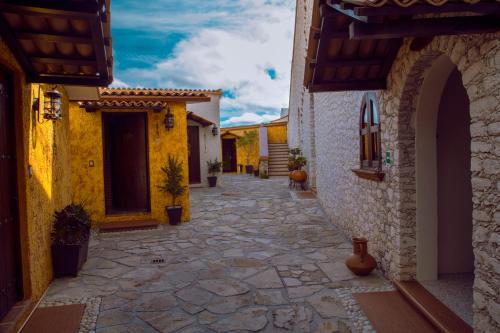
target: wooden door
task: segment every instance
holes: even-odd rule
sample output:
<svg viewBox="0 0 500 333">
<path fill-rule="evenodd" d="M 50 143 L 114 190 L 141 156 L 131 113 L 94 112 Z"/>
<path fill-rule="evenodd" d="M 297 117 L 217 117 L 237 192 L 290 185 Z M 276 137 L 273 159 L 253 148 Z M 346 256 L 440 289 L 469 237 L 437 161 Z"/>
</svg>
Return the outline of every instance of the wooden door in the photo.
<svg viewBox="0 0 500 333">
<path fill-rule="evenodd" d="M 19 247 L 17 187 L 14 122 L 12 106 L 12 102 L 9 98 L 11 85 L 6 75 L 0 72 L 0 321 L 5 316 L 15 303 L 21 299 L 21 279 L 19 259 Z"/>
<path fill-rule="evenodd" d="M 224 139 L 222 140 L 223 162 L 223 171 L 226 172 L 237 172 L 237 165 L 236 144 L 236 140 L 234 139 Z"/>
<path fill-rule="evenodd" d="M 141 212 L 150 212 L 149 172 L 147 134 L 147 113 L 103 113 L 104 130 L 105 174 L 106 208 L 107 214 L 121 214 Z"/>
<path fill-rule="evenodd" d="M 189 167 L 189 184 L 197 184 L 201 183 L 201 176 L 200 153 L 200 149 L 199 126 L 188 126 L 188 145 Z"/>
</svg>

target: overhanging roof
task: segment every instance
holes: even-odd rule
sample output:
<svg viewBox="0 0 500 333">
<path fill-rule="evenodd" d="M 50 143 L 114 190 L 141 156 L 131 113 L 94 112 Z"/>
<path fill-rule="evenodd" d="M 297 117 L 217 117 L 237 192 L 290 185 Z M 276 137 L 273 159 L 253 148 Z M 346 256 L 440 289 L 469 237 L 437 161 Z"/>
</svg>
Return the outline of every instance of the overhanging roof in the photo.
<svg viewBox="0 0 500 333">
<path fill-rule="evenodd" d="M 187 114 L 187 119 L 191 120 L 200 124 L 204 127 L 206 127 L 214 124 L 213 122 L 202 117 L 198 115 L 197 115 L 193 112 L 189 111 Z"/>
<path fill-rule="evenodd" d="M 386 88 L 386 80 L 404 38 L 413 36 L 412 49 L 417 50 L 428 44 L 434 36 L 443 35 L 484 33 L 500 31 L 500 2 L 487 0 L 478 1 L 474 0 L 456 0 L 452 1 L 442 0 L 315 0 L 307 54 L 304 83 L 310 92 L 362 90 L 377 90 Z"/>
<path fill-rule="evenodd" d="M 158 112 L 167 107 L 169 103 L 176 102 L 193 103 L 206 102 L 210 101 L 210 97 L 198 90 L 178 89 L 158 89 L 136 88 L 99 88 L 99 100 L 80 101 L 80 108 L 85 108 L 87 112 L 94 112 L 100 109 L 149 109 Z"/>
<path fill-rule="evenodd" d="M 95 86 L 107 86 L 113 80 L 112 69 L 113 65 L 110 24 L 110 0 L 66 0 L 62 1 L 50 0 L 0 0 L 0 34 L 13 53 L 25 72 L 28 82 L 39 83 L 64 84 Z"/>
</svg>

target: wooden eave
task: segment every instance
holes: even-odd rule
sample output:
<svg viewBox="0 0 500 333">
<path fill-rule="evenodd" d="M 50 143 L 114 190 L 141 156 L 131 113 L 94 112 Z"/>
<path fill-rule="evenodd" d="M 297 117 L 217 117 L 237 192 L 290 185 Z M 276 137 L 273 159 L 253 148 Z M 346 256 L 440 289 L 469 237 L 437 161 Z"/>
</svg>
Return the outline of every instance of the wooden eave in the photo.
<svg viewBox="0 0 500 333">
<path fill-rule="evenodd" d="M 193 112 L 189 111 L 187 114 L 187 119 L 191 120 L 198 123 L 204 127 L 206 127 L 214 124 L 213 122 L 202 117 L 198 115 L 197 115 Z"/>
<path fill-rule="evenodd" d="M 452 1 L 436 6 L 421 2 L 405 7 L 389 3 L 376 7 L 365 5 L 363 0 L 356 1 L 340 0 L 315 0 L 307 53 L 304 80 L 304 85 L 312 92 L 363 90 L 385 90 L 387 77 L 404 39 L 409 37 L 413 37 L 412 50 L 418 50 L 428 44 L 434 36 L 485 33 L 500 31 L 500 2 L 487 0 L 473 4 Z"/>
<path fill-rule="evenodd" d="M 113 79 L 112 68 L 113 64 L 110 22 L 110 0 L 71 0 L 63 1 L 7 0 L 0 0 L 0 35 L 21 65 L 26 75 L 27 82 L 35 83 L 63 84 L 93 86 L 106 86 L 111 83 Z"/>
</svg>

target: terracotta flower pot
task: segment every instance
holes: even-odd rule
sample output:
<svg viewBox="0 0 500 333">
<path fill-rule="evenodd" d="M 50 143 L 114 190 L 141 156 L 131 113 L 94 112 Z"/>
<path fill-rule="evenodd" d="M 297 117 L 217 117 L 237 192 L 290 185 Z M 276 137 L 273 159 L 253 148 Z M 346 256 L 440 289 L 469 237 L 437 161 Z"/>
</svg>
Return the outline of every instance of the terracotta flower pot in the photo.
<svg viewBox="0 0 500 333">
<path fill-rule="evenodd" d="M 360 276 L 364 276 L 370 274 L 377 264 L 374 258 L 368 253 L 367 248 L 367 243 L 368 241 L 364 238 L 359 238 L 353 237 L 353 253 L 345 262 L 347 267 L 355 274 Z"/>
<path fill-rule="evenodd" d="M 291 173 L 291 177 L 294 181 L 298 183 L 302 183 L 306 181 L 307 179 L 307 174 L 305 171 L 301 170 L 296 170 Z"/>
</svg>

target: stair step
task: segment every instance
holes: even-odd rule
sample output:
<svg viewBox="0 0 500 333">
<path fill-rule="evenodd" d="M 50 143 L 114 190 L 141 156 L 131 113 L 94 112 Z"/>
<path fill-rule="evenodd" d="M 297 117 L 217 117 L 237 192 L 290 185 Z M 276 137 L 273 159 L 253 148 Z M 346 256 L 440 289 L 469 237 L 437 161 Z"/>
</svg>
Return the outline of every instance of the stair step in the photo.
<svg viewBox="0 0 500 333">
<path fill-rule="evenodd" d="M 159 225 L 158 221 L 154 220 L 147 220 L 143 221 L 131 221 L 109 222 L 102 222 L 99 227 L 100 232 L 104 233 L 113 232 L 128 231 L 139 230 L 156 229 Z"/>
<path fill-rule="evenodd" d="M 455 332 L 462 332 L 466 333 L 473 332 L 472 328 L 445 305 L 416 281 L 394 281 L 395 286 L 407 301 L 411 304 L 428 320 L 437 328 L 442 332 L 450 333 Z"/>
</svg>

